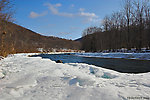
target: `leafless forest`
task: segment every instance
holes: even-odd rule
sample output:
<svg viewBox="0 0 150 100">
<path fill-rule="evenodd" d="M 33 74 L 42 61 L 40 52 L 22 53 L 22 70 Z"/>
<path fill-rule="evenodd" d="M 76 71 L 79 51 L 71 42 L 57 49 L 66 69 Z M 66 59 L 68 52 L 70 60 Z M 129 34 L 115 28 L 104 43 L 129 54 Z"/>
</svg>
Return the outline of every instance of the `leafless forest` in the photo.
<svg viewBox="0 0 150 100">
<path fill-rule="evenodd" d="M 150 45 L 150 1 L 148 0 L 123 0 L 122 5 L 123 3 L 123 5 L 120 11 L 112 13 L 111 15 L 107 16 L 103 19 L 101 27 L 90 27 L 86 29 L 83 31 L 82 48 L 83 50 L 88 51 L 94 52 L 98 51 L 107 50 L 113 50 L 115 51 L 117 49 L 126 48 L 129 50 L 132 48 L 137 48 L 135 49 L 139 51 L 142 49 L 140 48 L 145 48 L 149 49 Z"/>
</svg>

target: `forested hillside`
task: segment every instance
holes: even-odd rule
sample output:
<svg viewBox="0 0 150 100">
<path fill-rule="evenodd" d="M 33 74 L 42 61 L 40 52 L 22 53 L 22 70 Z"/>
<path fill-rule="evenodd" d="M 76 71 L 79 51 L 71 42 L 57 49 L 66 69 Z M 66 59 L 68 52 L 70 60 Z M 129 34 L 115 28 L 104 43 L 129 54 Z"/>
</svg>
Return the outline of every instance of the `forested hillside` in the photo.
<svg viewBox="0 0 150 100">
<path fill-rule="evenodd" d="M 80 48 L 80 44 L 81 43 L 70 40 L 62 39 L 55 37 L 47 36 L 43 36 L 34 32 L 30 30 L 15 24 L 14 23 L 1 21 L 0 26 L 0 49 L 1 53 L 0 55 L 5 55 L 9 53 L 26 52 L 37 52 L 37 48 L 43 48 L 47 50 L 51 50 L 52 48 L 61 49 L 59 48 L 74 49 L 78 49 Z"/>
<path fill-rule="evenodd" d="M 107 16 L 103 19 L 101 27 L 90 27 L 84 30 L 83 34 L 82 43 L 82 49 L 86 50 L 87 51 L 91 51 L 96 52 L 94 51 L 110 50 L 114 50 L 123 48 L 127 48 L 129 51 L 131 48 L 135 48 L 140 51 L 141 48 L 145 48 L 149 49 L 150 45 L 150 1 L 148 0 L 123 0 L 123 7 L 120 11 L 116 12 L 115 12 L 109 16 Z"/>
</svg>

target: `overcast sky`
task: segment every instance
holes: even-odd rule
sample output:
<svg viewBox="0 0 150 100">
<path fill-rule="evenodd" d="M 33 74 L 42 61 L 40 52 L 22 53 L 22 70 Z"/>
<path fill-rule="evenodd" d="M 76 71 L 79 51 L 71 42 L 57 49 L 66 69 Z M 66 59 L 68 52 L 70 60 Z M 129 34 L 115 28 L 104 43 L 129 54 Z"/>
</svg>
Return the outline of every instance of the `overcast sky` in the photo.
<svg viewBox="0 0 150 100">
<path fill-rule="evenodd" d="M 113 12 L 119 10 L 121 6 L 121 0 L 14 0 L 13 2 L 16 10 L 15 17 L 15 23 L 32 30 L 43 35 L 50 36 L 54 36 L 62 38 L 71 39 L 75 39 L 80 38 L 84 29 L 90 26 L 99 25 L 100 25 L 101 21 L 104 17 L 105 15 L 109 15 Z"/>
</svg>

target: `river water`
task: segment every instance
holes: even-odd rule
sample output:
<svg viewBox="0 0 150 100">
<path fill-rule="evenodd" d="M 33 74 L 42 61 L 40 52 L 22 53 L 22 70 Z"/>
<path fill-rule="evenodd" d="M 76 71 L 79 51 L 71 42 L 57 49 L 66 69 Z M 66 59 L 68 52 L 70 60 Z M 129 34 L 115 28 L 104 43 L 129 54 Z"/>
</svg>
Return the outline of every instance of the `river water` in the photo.
<svg viewBox="0 0 150 100">
<path fill-rule="evenodd" d="M 89 57 L 84 57 L 72 55 L 64 54 L 41 54 L 39 55 L 35 55 L 32 57 L 41 57 L 45 59 L 50 59 L 54 61 L 61 60 L 62 60 L 63 63 L 84 63 L 97 66 L 97 67 L 101 67 L 113 70 L 124 73 L 141 73 L 150 72 L 150 61 L 148 60 L 140 60 L 124 59 L 119 59 L 109 58 L 105 58 Z"/>
</svg>

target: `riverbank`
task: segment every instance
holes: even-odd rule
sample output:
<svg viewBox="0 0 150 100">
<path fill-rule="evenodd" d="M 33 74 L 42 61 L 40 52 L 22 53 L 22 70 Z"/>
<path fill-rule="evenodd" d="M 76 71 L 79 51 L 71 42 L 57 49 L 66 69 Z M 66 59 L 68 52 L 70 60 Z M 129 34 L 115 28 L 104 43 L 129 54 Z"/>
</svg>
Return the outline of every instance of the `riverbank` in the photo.
<svg viewBox="0 0 150 100">
<path fill-rule="evenodd" d="M 75 53 L 75 55 L 80 56 L 87 57 L 91 57 L 106 58 L 118 58 L 121 59 L 119 58 L 124 59 L 129 59 L 144 60 L 150 60 L 150 53 L 127 53 L 118 52 L 114 53 Z"/>
<path fill-rule="evenodd" d="M 114 71 L 94 66 L 93 65 L 73 63 L 71 64 L 58 64 L 48 59 L 43 59 L 40 57 L 29 57 L 27 56 L 32 54 L 14 54 L 16 55 L 9 56 L 6 58 L 1 60 L 0 63 L 0 72 L 2 77 L 0 79 L 0 98 L 3 98 L 3 100 L 9 99 L 18 100 L 22 99 L 23 100 L 32 100 L 30 99 L 37 100 L 42 100 L 40 99 L 48 100 L 52 99 L 61 100 L 123 100 L 128 98 L 129 97 L 149 97 L 150 93 L 150 73 L 136 74 L 131 74 L 121 73 Z"/>
</svg>

